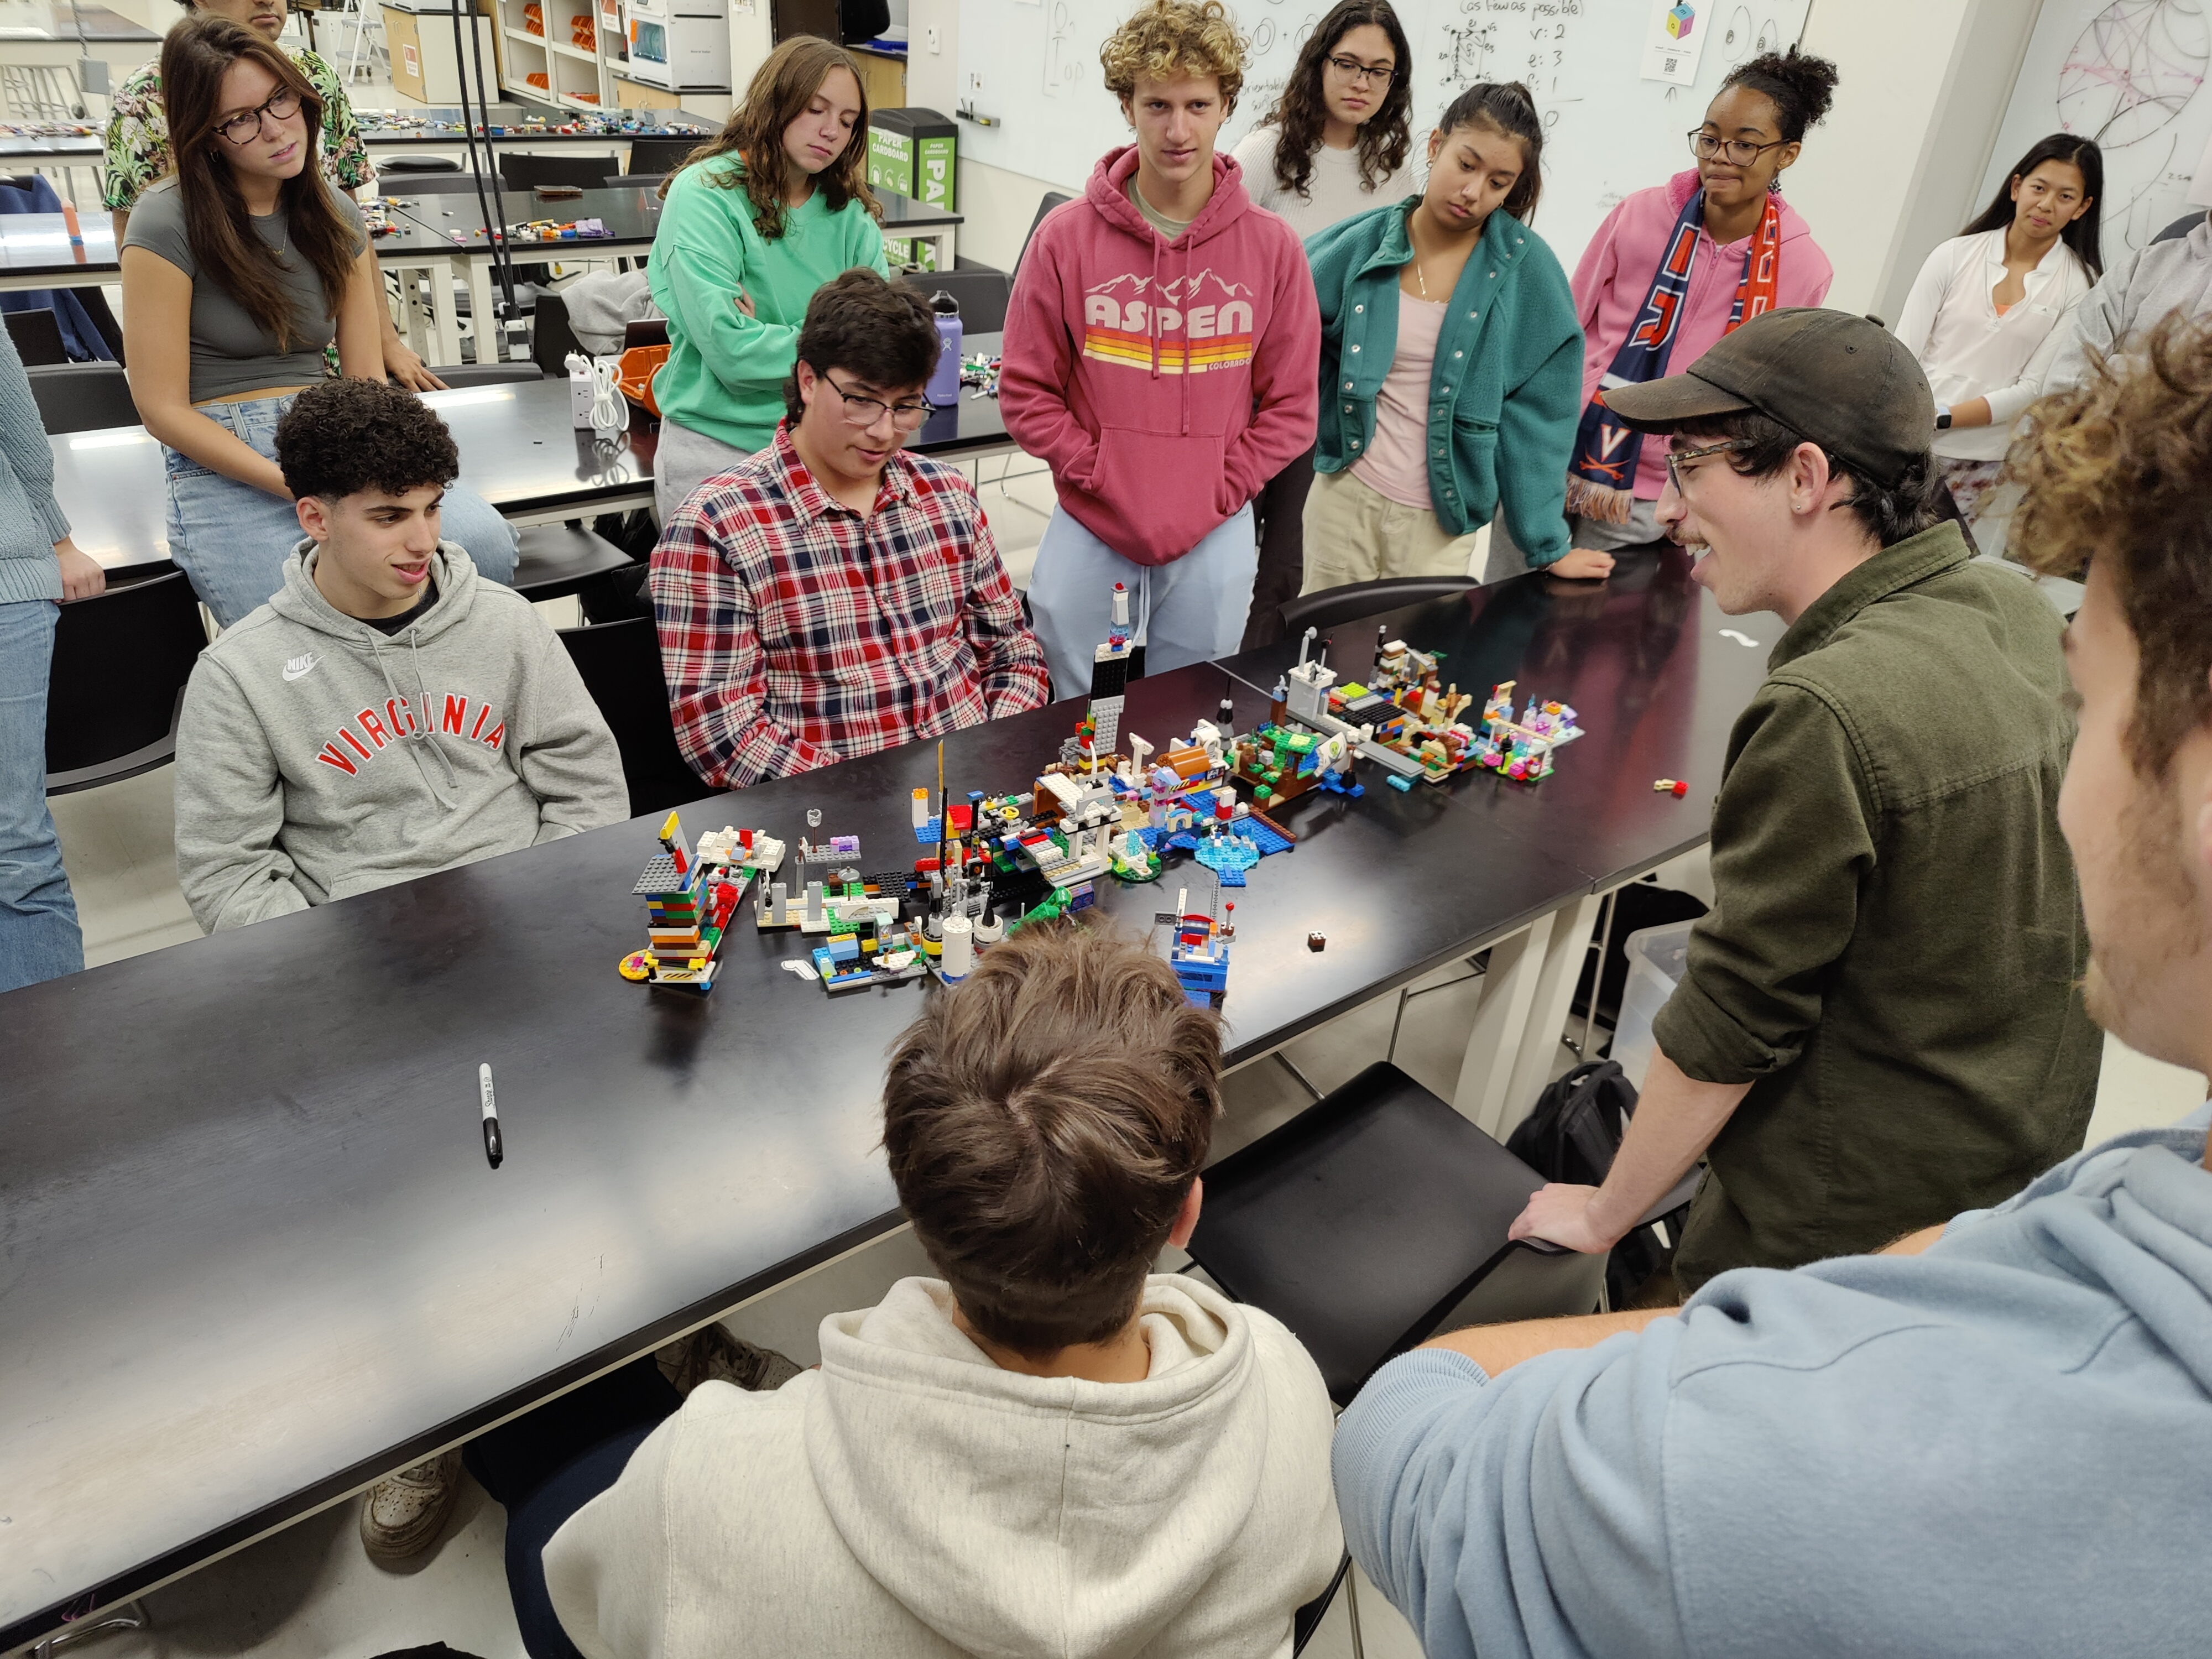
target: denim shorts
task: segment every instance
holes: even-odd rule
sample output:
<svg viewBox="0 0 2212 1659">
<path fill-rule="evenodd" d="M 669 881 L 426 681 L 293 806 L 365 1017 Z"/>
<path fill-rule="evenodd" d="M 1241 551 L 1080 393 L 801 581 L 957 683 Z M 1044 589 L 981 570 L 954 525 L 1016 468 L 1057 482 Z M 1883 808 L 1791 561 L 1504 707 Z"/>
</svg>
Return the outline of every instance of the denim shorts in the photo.
<svg viewBox="0 0 2212 1659">
<path fill-rule="evenodd" d="M 263 604 L 282 586 L 283 562 L 303 537 L 293 503 L 218 473 L 166 446 L 169 554 L 222 627 L 230 627 Z M 517 559 L 516 532 L 483 498 L 456 483 L 446 491 L 441 509 L 441 537 L 465 549 L 480 575 L 511 586 Z M 198 405 L 197 409 L 264 456 L 273 459 L 275 429 L 296 393 L 275 398 Z"/>
</svg>

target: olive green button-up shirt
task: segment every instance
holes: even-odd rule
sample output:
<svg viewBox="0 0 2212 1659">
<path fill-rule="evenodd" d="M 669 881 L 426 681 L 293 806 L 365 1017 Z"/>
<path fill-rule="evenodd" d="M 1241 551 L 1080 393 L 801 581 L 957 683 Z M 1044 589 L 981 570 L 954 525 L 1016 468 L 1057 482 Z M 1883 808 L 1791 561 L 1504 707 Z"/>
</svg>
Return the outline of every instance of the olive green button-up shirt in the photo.
<svg viewBox="0 0 2212 1659">
<path fill-rule="evenodd" d="M 2087 958 L 2073 866 L 2056 814 L 2072 732 L 2057 614 L 2027 580 L 1972 562 L 1956 525 L 1945 524 L 1883 550 L 1843 578 L 1800 617 L 1771 653 L 1768 677 L 1734 727 L 1712 827 L 1713 910 L 1692 928 L 1685 976 L 1654 1024 L 1659 1048 L 1692 1079 L 1753 1085 L 1708 1152 L 1709 1170 L 1680 1243 L 1675 1276 L 1685 1292 L 1732 1266 L 1784 1266 L 1878 1248 L 1905 1232 L 2002 1200 L 2081 1146 L 2093 1103 L 2102 1043 L 2075 988 Z"/>
</svg>

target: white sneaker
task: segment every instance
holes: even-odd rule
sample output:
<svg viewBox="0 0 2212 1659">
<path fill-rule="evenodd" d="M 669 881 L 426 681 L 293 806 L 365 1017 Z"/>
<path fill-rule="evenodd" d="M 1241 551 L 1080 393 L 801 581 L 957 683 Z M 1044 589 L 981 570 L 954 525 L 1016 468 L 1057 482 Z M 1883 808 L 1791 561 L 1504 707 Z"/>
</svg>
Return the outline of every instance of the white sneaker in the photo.
<svg viewBox="0 0 2212 1659">
<path fill-rule="evenodd" d="M 458 1498 L 463 1467 L 458 1449 L 381 1480 L 368 1489 L 361 1515 L 360 1531 L 366 1554 L 379 1565 L 393 1565 L 410 1560 L 430 1547 L 441 1533 Z"/>
</svg>

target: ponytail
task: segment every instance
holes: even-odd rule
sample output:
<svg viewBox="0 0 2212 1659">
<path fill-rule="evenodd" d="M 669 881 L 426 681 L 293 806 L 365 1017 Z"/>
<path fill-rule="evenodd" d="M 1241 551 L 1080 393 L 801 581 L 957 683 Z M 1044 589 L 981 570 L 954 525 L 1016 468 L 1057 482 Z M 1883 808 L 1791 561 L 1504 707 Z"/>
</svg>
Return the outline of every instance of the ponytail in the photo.
<svg viewBox="0 0 2212 1659">
<path fill-rule="evenodd" d="M 1438 123 L 1437 131 L 1447 135 L 1462 126 L 1486 125 L 1520 142 L 1524 162 L 1521 176 L 1501 206 L 1523 225 L 1531 222 L 1541 192 L 1540 159 L 1543 140 L 1542 125 L 1528 87 L 1517 82 L 1507 83 L 1480 83 L 1468 87 L 1455 98 Z"/>
</svg>

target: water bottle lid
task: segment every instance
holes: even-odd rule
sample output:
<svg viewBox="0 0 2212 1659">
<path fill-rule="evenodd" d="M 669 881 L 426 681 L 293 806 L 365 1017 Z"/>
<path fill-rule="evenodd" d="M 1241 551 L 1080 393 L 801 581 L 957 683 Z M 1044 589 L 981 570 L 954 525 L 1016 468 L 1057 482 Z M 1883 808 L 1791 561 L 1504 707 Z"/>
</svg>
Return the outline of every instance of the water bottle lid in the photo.
<svg viewBox="0 0 2212 1659">
<path fill-rule="evenodd" d="M 931 297 L 930 305 L 933 312 L 941 315 L 959 315 L 959 308 L 957 300 L 946 291 L 939 290 Z"/>
</svg>

